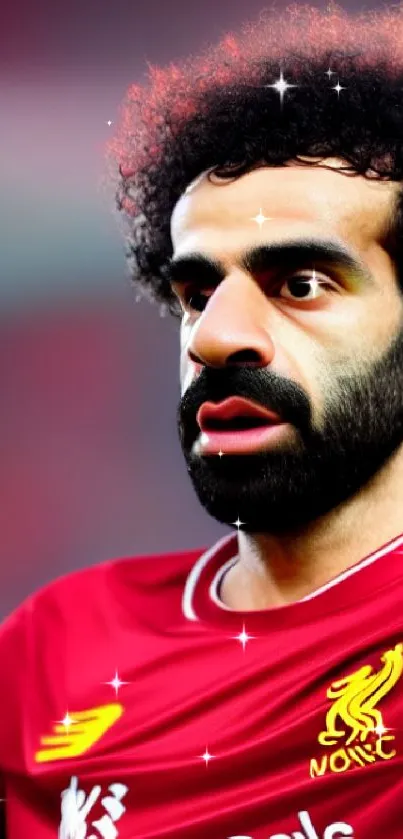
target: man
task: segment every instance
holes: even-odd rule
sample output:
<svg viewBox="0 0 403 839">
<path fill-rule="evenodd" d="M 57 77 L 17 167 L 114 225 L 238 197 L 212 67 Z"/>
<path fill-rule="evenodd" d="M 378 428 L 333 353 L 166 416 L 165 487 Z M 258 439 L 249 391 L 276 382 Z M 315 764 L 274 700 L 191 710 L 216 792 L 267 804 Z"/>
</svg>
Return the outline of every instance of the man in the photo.
<svg viewBox="0 0 403 839">
<path fill-rule="evenodd" d="M 246 41 L 225 40 L 220 63 L 215 52 L 185 69 L 154 74 L 152 91 L 142 98 L 134 88 L 114 148 L 120 159 L 119 207 L 125 212 L 133 278 L 180 318 L 181 382 L 178 428 L 190 479 L 204 509 L 233 531 L 210 550 L 112 561 L 59 580 L 33 596 L 5 622 L 0 638 L 1 681 L 0 758 L 4 789 L 7 839 L 109 837 L 156 839 L 323 839 L 403 836 L 403 568 L 402 564 L 403 430 L 402 159 L 403 19 L 397 10 L 349 19 L 343 12 L 290 9 L 289 18 L 278 15 L 248 31 Z M 278 56 L 289 55 L 290 89 L 268 87 Z M 336 44 L 359 45 L 359 55 L 336 56 Z M 333 53 L 333 77 L 326 77 L 330 46 Z M 300 37 L 305 56 L 291 51 Z"/>
</svg>

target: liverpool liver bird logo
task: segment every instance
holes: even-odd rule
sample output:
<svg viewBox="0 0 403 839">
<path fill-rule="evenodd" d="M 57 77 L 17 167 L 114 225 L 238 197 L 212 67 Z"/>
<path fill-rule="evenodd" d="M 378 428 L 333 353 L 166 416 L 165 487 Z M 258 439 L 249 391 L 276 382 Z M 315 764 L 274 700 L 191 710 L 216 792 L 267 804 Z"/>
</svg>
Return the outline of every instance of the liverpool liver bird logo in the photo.
<svg viewBox="0 0 403 839">
<path fill-rule="evenodd" d="M 379 672 L 373 672 L 372 665 L 365 665 L 355 672 L 337 681 L 333 682 L 327 691 L 327 697 L 332 701 L 332 705 L 326 715 L 326 730 L 321 732 L 318 737 L 319 744 L 327 746 L 336 744 L 340 738 L 345 738 L 350 730 L 346 745 L 350 745 L 358 736 L 361 742 L 366 740 L 369 733 L 378 730 L 384 730 L 382 715 L 376 706 L 385 695 L 389 693 L 400 677 L 403 670 L 403 644 L 399 643 L 392 649 L 385 652 L 381 657 L 383 664 Z"/>
</svg>

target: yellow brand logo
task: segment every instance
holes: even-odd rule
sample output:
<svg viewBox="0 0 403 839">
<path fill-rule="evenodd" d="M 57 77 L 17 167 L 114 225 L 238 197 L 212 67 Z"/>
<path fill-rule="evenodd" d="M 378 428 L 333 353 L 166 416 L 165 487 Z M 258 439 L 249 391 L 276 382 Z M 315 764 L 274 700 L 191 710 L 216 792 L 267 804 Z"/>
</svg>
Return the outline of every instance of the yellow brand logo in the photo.
<svg viewBox="0 0 403 839">
<path fill-rule="evenodd" d="M 53 735 L 41 737 L 40 741 L 41 747 L 48 747 L 37 751 L 34 758 L 37 763 L 41 763 L 79 756 L 85 752 L 107 732 L 121 716 L 123 712 L 123 706 L 117 703 L 68 714 L 68 725 L 64 722 L 54 723 L 52 729 Z"/>
<path fill-rule="evenodd" d="M 318 760 L 313 758 L 310 762 L 310 777 L 317 777 L 328 772 L 341 773 L 355 765 L 362 766 L 380 759 L 389 760 L 397 753 L 392 747 L 385 750 L 384 744 L 395 739 L 393 735 L 384 735 L 388 729 L 384 727 L 382 715 L 377 706 L 384 696 L 390 692 L 401 676 L 403 669 L 403 643 L 386 652 L 381 657 L 383 665 L 378 672 L 373 672 L 372 666 L 365 665 L 355 672 L 340 680 L 333 682 L 327 692 L 327 697 L 333 702 L 326 716 L 326 729 L 319 734 L 318 739 L 319 744 L 327 747 L 342 743 L 340 748 L 324 755 Z"/>
</svg>

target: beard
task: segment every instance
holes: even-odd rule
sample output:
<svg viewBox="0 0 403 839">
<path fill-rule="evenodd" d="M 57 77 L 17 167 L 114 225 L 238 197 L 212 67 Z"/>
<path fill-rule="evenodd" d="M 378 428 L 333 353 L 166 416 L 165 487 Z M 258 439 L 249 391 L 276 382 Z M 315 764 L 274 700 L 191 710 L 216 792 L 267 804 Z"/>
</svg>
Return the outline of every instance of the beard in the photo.
<svg viewBox="0 0 403 839">
<path fill-rule="evenodd" d="M 347 362 L 341 374 L 331 373 L 324 382 L 324 401 L 320 426 L 315 428 L 312 421 L 312 406 L 308 396 L 298 384 L 284 379 L 267 369 L 239 365 L 225 368 L 204 368 L 198 378 L 183 395 L 178 408 L 177 419 L 180 442 L 192 483 L 201 505 L 214 518 L 221 523 L 234 526 L 237 519 L 243 523 L 242 529 L 249 533 L 285 534 L 301 529 L 353 497 L 384 467 L 403 441 L 403 327 L 382 356 L 350 370 Z M 246 455 L 198 455 L 192 452 L 192 447 L 200 432 L 195 416 L 204 401 L 219 402 L 231 396 L 240 396 L 254 401 L 278 414 L 282 421 L 291 423 L 293 433 L 264 451 Z"/>
</svg>

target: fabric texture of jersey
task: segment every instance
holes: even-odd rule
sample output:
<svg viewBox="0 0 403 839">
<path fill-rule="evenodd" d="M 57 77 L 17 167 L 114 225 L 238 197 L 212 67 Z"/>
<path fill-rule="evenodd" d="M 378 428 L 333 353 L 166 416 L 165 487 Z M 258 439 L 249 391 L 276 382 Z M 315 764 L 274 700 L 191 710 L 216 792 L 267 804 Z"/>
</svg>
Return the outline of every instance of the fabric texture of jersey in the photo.
<svg viewBox="0 0 403 839">
<path fill-rule="evenodd" d="M 236 534 L 224 537 L 210 550 L 118 559 L 60 578 L 26 600 L 0 627 L 0 773 L 6 806 L 7 839 L 255 839 L 403 838 L 403 535 L 378 550 L 302 601 L 273 609 L 237 613 L 219 601 L 220 579 L 237 554 Z"/>
</svg>

